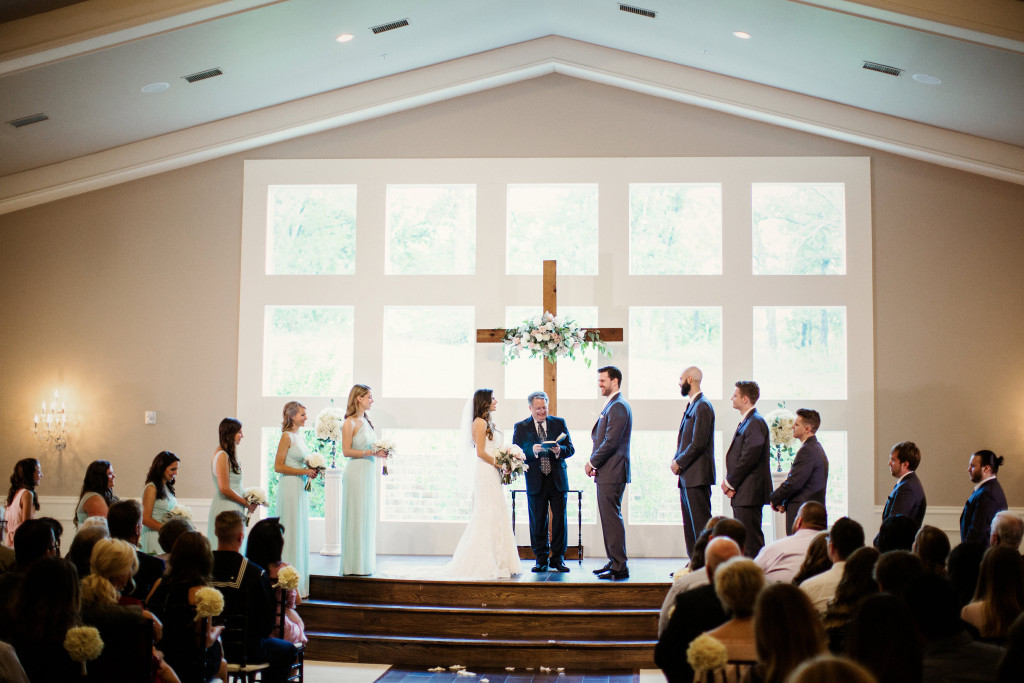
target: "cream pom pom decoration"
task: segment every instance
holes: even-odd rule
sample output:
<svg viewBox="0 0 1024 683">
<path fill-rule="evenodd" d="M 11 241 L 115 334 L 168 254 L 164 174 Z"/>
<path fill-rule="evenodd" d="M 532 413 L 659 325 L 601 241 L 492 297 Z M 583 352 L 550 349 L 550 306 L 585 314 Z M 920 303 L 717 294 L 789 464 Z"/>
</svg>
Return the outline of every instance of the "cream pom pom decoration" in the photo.
<svg viewBox="0 0 1024 683">
<path fill-rule="evenodd" d="M 300 576 L 298 571 L 293 567 L 287 566 L 280 569 L 278 576 L 278 581 L 275 587 L 279 587 L 285 590 L 294 590 L 298 588 Z"/>
<path fill-rule="evenodd" d="M 82 674 L 86 676 L 86 662 L 96 659 L 102 652 L 104 644 L 97 629 L 90 626 L 83 626 L 69 629 L 66 634 L 64 642 L 64 647 L 73 661 L 80 662 L 82 666 Z"/>
<path fill-rule="evenodd" d="M 202 618 L 219 616 L 224 608 L 224 598 L 222 593 L 218 589 L 210 587 L 201 587 L 196 593 L 195 600 L 196 598 L 197 621 Z"/>
<path fill-rule="evenodd" d="M 687 650 L 687 660 L 693 670 L 699 674 L 719 669 L 728 662 L 728 654 L 726 646 L 720 641 L 712 636 L 703 634 L 692 641 Z"/>
</svg>

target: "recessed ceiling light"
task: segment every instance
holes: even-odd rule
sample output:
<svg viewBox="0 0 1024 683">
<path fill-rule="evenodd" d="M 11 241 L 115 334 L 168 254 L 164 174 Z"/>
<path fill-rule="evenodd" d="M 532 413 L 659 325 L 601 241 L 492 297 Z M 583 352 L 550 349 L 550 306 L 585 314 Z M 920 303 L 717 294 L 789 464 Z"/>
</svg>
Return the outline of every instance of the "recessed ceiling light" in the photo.
<svg viewBox="0 0 1024 683">
<path fill-rule="evenodd" d="M 354 37 L 353 34 L 348 33 L 344 33 L 336 37 L 336 41 L 342 43 L 351 41 Z"/>
<path fill-rule="evenodd" d="M 141 88 L 141 92 L 146 93 L 155 93 L 162 92 L 170 88 L 170 84 L 165 82 L 157 82 L 146 85 Z"/>
<path fill-rule="evenodd" d="M 942 80 L 935 76 L 926 74 L 915 74 L 911 77 L 916 81 L 924 84 L 935 85 L 941 84 Z"/>
<path fill-rule="evenodd" d="M 751 34 L 744 31 L 734 31 L 733 34 L 735 37 L 746 40 L 751 38 Z"/>
</svg>

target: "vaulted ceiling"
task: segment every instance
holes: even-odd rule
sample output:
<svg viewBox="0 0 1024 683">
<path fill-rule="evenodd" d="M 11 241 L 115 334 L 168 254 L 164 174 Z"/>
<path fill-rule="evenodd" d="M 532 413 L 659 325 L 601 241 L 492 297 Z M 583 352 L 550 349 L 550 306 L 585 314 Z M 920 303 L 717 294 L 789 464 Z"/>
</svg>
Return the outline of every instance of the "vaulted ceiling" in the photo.
<svg viewBox="0 0 1024 683">
<path fill-rule="evenodd" d="M 936 153 L 954 167 L 962 157 L 977 171 L 1023 183 L 1024 174 L 1024 3 L 1019 0 L 890 0 L 638 0 L 624 5 L 606 0 L 228 0 L 77 0 L 0 0 L 0 129 L 0 210 L 9 210 L 153 172 L 293 136 L 551 72 L 565 73 L 760 118 L 842 138 L 845 132 L 924 158 Z M 185 139 L 193 153 L 180 156 L 168 150 Z M 47 119 L 19 126 L 9 123 L 38 116 Z"/>
</svg>

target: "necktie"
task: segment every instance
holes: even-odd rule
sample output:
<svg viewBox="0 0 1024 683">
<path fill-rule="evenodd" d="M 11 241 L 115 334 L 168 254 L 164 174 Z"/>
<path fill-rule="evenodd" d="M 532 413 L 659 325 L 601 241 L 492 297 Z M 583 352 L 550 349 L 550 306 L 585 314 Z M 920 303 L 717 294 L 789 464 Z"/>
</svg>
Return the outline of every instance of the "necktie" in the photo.
<svg viewBox="0 0 1024 683">
<path fill-rule="evenodd" d="M 537 422 L 537 429 L 538 433 L 542 440 L 546 440 L 546 432 L 545 425 L 541 422 Z"/>
<path fill-rule="evenodd" d="M 541 470 L 544 475 L 547 475 L 551 473 L 551 465 L 549 457 L 544 456 L 540 458 L 540 464 Z M 545 426 L 541 421 L 536 423 L 538 434 L 542 440 L 546 440 L 547 438 Z"/>
</svg>

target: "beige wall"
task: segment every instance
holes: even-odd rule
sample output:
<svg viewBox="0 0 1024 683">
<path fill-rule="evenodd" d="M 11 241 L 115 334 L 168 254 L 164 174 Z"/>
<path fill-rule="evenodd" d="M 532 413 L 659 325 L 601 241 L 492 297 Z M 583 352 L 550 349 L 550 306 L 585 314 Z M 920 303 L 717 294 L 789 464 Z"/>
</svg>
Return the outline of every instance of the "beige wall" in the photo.
<svg viewBox="0 0 1024 683">
<path fill-rule="evenodd" d="M 186 459 L 179 497 L 212 496 L 207 461 L 215 445 L 217 422 L 235 407 L 242 161 L 247 158 L 334 158 L 614 156 L 871 156 L 873 172 L 876 362 L 876 503 L 882 503 L 892 482 L 884 465 L 889 445 L 904 438 L 919 442 L 925 457 L 921 472 L 932 505 L 961 505 L 971 488 L 963 471 L 969 451 L 987 446 L 1009 457 L 1003 479 L 1011 505 L 1024 505 L 1024 412 L 1011 388 L 1024 382 L 1024 355 L 1017 350 L 1024 335 L 1024 286 L 1018 270 L 1024 259 L 1024 188 L 809 135 L 554 75 L 214 161 L 0 217 L 0 330 L 0 472 L 6 473 L 17 458 L 41 454 L 30 433 L 31 416 L 56 385 L 64 388 L 82 422 L 62 463 L 45 456 L 42 495 L 75 495 L 88 461 L 109 457 L 118 469 L 120 495 L 139 496 L 148 463 L 156 452 L 167 447 Z M 143 426 L 144 410 L 159 410 L 158 426 Z"/>
</svg>

